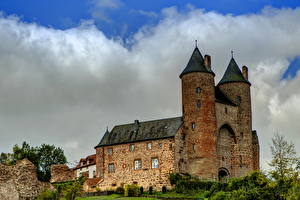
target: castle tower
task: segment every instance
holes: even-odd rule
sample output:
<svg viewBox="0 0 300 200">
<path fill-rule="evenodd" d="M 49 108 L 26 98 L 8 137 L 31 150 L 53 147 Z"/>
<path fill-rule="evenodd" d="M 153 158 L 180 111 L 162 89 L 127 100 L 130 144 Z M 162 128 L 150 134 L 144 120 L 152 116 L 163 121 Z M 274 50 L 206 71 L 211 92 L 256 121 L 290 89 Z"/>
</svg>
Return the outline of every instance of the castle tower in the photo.
<svg viewBox="0 0 300 200">
<path fill-rule="evenodd" d="M 250 88 L 251 84 L 248 80 L 248 70 L 246 66 L 243 67 L 243 74 L 238 66 L 233 57 L 232 57 L 226 70 L 224 75 L 220 81 L 217 87 L 238 106 L 238 115 L 237 119 L 238 129 L 235 136 L 238 140 L 239 150 L 237 157 L 239 158 L 239 168 L 236 172 L 236 176 L 240 176 L 244 175 L 253 170 L 257 168 L 254 163 L 253 143 L 252 138 L 253 138 L 252 127 L 251 97 L 250 92 Z"/>
<path fill-rule="evenodd" d="M 198 48 L 196 47 L 193 52 L 191 57 L 186 67 L 180 75 L 182 86 L 182 109 L 184 125 L 183 127 L 183 131 L 186 136 L 185 138 L 186 142 L 187 164 L 188 162 L 187 171 L 190 174 L 195 175 L 203 178 L 212 179 L 216 178 L 217 174 L 216 145 L 216 124 L 215 101 L 215 92 L 214 73 L 211 69 L 211 65 L 210 56 L 207 55 L 203 58 Z"/>
</svg>

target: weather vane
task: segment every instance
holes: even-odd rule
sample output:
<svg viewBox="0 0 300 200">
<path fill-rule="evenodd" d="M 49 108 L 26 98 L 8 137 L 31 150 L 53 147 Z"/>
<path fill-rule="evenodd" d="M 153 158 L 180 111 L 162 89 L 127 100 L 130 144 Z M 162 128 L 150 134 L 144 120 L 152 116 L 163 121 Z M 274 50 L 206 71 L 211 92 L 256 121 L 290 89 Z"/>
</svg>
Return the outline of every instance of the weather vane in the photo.
<svg viewBox="0 0 300 200">
<path fill-rule="evenodd" d="M 233 52 L 234 54 L 233 50 L 231 50 L 231 55 L 233 59 Z"/>
</svg>

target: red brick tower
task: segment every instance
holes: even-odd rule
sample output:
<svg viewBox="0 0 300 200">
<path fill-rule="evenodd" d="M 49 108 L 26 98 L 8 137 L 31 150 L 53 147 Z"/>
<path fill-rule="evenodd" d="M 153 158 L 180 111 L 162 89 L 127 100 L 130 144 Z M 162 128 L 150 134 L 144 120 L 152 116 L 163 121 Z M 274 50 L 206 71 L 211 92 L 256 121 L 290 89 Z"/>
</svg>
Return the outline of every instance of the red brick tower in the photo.
<svg viewBox="0 0 300 200">
<path fill-rule="evenodd" d="M 198 48 L 196 47 L 186 67 L 183 71 L 180 76 L 182 84 L 182 108 L 184 125 L 183 128 L 183 132 L 186 136 L 186 147 L 185 145 L 187 156 L 187 173 L 208 179 L 215 179 L 217 175 L 216 143 L 216 124 L 215 101 L 215 92 L 214 73 L 211 69 L 211 65 L 210 56 L 207 55 L 203 58 Z"/>
<path fill-rule="evenodd" d="M 236 134 L 237 140 L 238 138 L 239 152 L 236 156 L 239 160 L 239 168 L 236 172 L 236 176 L 244 175 L 251 171 L 255 170 L 259 168 L 259 158 L 255 158 L 255 153 L 254 151 L 258 148 L 254 146 L 255 141 L 252 139 L 256 137 L 256 132 L 252 132 L 252 123 L 251 100 L 250 89 L 251 85 L 248 79 L 248 70 L 246 66 L 243 67 L 243 73 L 242 73 L 234 59 L 232 57 L 227 68 L 224 75 L 218 84 L 218 86 L 224 94 L 232 100 L 238 107 L 238 115 L 237 119 L 238 129 Z"/>
</svg>

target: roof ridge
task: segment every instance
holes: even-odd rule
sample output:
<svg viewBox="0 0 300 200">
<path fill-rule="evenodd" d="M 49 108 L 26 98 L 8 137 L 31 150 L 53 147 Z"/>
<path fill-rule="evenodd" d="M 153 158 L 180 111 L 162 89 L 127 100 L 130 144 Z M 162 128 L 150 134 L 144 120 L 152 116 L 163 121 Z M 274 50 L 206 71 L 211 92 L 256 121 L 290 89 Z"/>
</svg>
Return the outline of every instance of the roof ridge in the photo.
<svg viewBox="0 0 300 200">
<path fill-rule="evenodd" d="M 139 123 L 143 123 L 150 122 L 158 121 L 165 120 L 178 118 L 182 118 L 182 116 L 177 116 L 179 117 L 172 117 L 166 118 L 156 119 L 145 121 L 139 121 Z M 120 126 L 131 125 L 135 123 L 133 122 L 134 123 L 130 123 L 115 125 L 114 127 Z"/>
</svg>

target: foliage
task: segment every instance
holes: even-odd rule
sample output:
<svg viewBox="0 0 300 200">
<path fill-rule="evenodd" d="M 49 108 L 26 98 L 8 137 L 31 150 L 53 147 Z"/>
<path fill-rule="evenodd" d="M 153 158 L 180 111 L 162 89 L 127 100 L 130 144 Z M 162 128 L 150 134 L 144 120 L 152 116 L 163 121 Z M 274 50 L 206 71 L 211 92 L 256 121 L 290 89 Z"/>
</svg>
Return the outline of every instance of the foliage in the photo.
<svg viewBox="0 0 300 200">
<path fill-rule="evenodd" d="M 163 194 L 167 193 L 167 187 L 165 186 L 162 187 L 162 192 Z"/>
<path fill-rule="evenodd" d="M 117 187 L 115 191 L 116 194 L 122 194 L 123 196 L 124 192 L 124 188 L 122 187 Z"/>
<path fill-rule="evenodd" d="M 275 134 L 274 138 L 272 138 L 272 145 L 270 146 L 272 155 L 272 160 L 269 164 L 273 169 L 270 173 L 274 179 L 278 180 L 292 177 L 299 167 L 299 158 L 296 153 L 295 146 L 292 142 L 288 143 L 285 139 L 283 135 Z"/>
<path fill-rule="evenodd" d="M 125 189 L 124 194 L 125 197 L 136 197 L 140 196 L 141 193 L 140 188 L 140 187 L 134 184 L 130 185 L 125 185 Z"/>
<path fill-rule="evenodd" d="M 20 146 L 16 144 L 13 148 L 13 152 L 12 154 L 8 153 L 2 153 L 0 157 L 0 163 L 7 164 L 14 164 L 19 160 L 26 158 L 34 164 L 37 168 L 37 172 L 39 180 L 44 181 L 49 181 L 51 177 L 50 169 L 51 165 L 56 164 L 65 164 L 66 162 L 66 158 L 64 154 L 64 151 L 60 148 L 58 148 L 53 145 L 43 144 L 39 147 L 31 147 L 28 143 L 24 142 L 23 142 L 21 146 Z"/>
<path fill-rule="evenodd" d="M 152 195 L 153 193 L 153 186 L 150 186 L 149 189 L 149 194 Z"/>
<path fill-rule="evenodd" d="M 48 189 L 39 194 L 39 197 L 38 195 L 37 200 L 58 200 L 59 196 L 58 192 L 56 191 L 58 190 L 52 190 Z"/>
<path fill-rule="evenodd" d="M 142 196 L 144 193 L 144 188 L 142 187 L 140 187 L 140 192 Z"/>
</svg>

